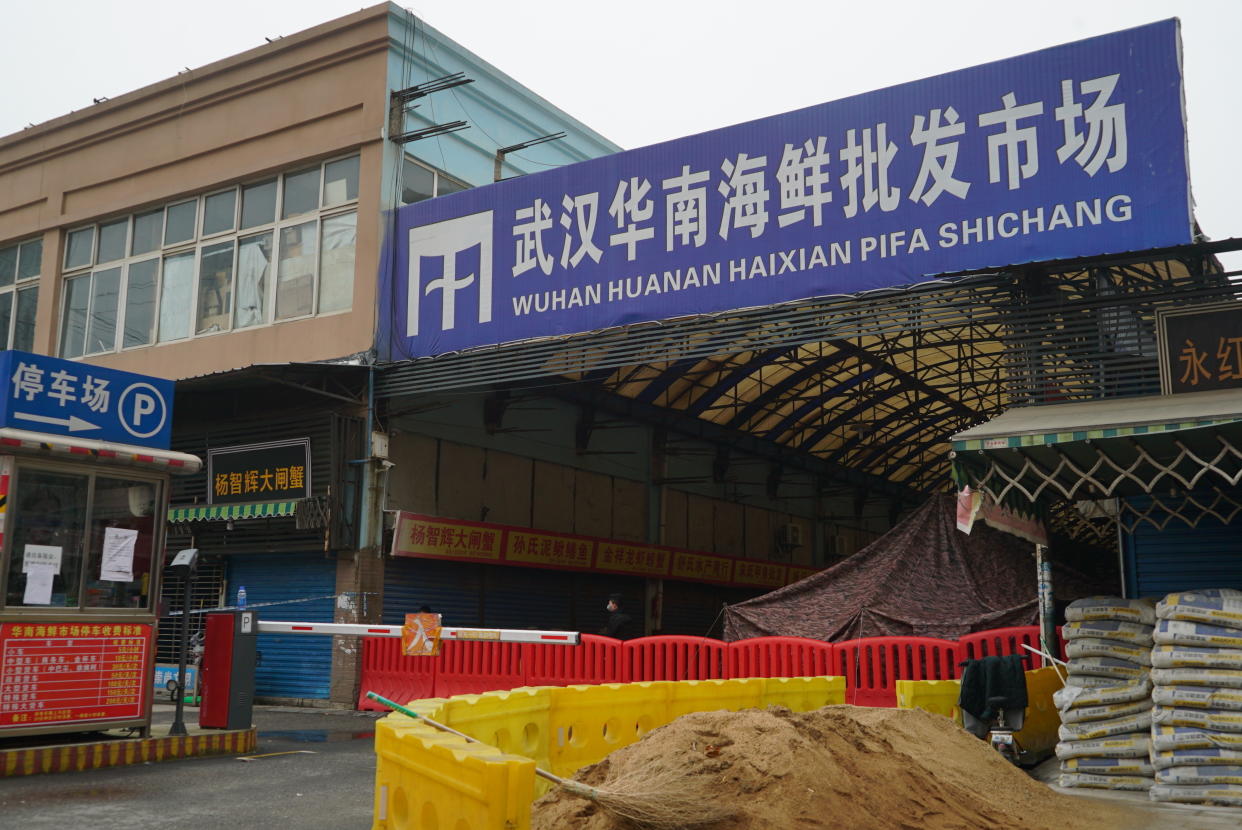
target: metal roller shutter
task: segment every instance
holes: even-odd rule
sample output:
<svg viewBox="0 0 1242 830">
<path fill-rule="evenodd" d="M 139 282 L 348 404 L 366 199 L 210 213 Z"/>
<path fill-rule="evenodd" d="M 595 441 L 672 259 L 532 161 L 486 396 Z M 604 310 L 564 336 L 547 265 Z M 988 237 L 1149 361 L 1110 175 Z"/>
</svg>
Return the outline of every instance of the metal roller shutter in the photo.
<svg viewBox="0 0 1242 830">
<path fill-rule="evenodd" d="M 434 612 L 442 614 L 444 624 L 465 627 L 483 627 L 481 605 L 481 566 L 476 564 L 405 557 L 395 557 L 385 561 L 382 623 L 389 625 L 404 624 L 405 614 L 417 612 L 421 606 L 426 605 Z"/>
<path fill-rule="evenodd" d="M 663 619 L 663 634 L 704 636 L 718 639 L 722 637 L 722 606 L 726 603 L 735 603 L 765 592 L 759 588 L 754 590 L 731 588 L 707 584 L 666 580 L 664 584 Z"/>
<path fill-rule="evenodd" d="M 309 622 L 332 622 L 334 617 L 336 562 L 317 553 L 306 555 L 236 555 L 229 558 L 229 581 L 225 599 L 233 603 L 238 586 L 246 586 L 248 607 L 258 612 L 258 619 Z M 259 634 L 257 645 L 261 658 L 256 670 L 256 696 L 325 699 L 329 696 L 332 656 L 332 638 L 327 636 L 280 634 Z"/>
<path fill-rule="evenodd" d="M 574 582 L 572 573 L 552 570 L 497 566 L 483 566 L 484 605 L 483 614 L 485 627 L 523 629 L 528 628 L 562 630 L 574 630 L 572 608 Z"/>
<path fill-rule="evenodd" d="M 1194 529 L 1174 518 L 1162 531 L 1145 521 L 1132 532 L 1122 535 L 1122 548 L 1126 564 L 1125 582 L 1128 595 L 1158 598 L 1175 591 L 1209 588 L 1229 588 L 1242 589 L 1242 514 L 1227 525 L 1214 518 L 1203 518 Z M 1151 504 L 1149 499 L 1134 499 L 1135 507 L 1146 508 Z"/>
</svg>

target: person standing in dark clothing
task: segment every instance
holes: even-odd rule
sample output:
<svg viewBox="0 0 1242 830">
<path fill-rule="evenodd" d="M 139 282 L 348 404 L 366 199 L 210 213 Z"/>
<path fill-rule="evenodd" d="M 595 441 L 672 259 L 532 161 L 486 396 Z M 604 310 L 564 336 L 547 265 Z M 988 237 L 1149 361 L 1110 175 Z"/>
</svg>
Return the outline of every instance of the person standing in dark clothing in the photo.
<svg viewBox="0 0 1242 830">
<path fill-rule="evenodd" d="M 632 618 L 621 609 L 622 594 L 618 593 L 609 594 L 609 599 L 605 609 L 609 612 L 607 624 L 603 632 L 607 636 L 625 640 L 630 632 Z"/>
</svg>

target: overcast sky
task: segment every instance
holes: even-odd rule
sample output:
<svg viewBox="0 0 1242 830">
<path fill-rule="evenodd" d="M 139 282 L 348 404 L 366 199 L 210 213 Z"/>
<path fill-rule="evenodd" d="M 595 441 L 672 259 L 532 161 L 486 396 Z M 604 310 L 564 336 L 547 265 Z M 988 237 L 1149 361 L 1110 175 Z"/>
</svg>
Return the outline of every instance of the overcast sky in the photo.
<svg viewBox="0 0 1242 830">
<path fill-rule="evenodd" d="M 624 148 L 633 148 L 1173 16 L 1182 20 L 1191 174 L 1199 224 L 1211 239 L 1242 236 L 1242 155 L 1239 151 L 1242 5 L 1238 0 L 1044 0 L 1038 3 L 877 0 L 865 3 L 830 0 L 628 0 L 616 4 L 593 0 L 420 0 L 407 6 L 430 24 Z M 90 105 L 94 97 L 112 97 L 262 44 L 265 38 L 290 34 L 359 9 L 359 0 L 219 0 L 194 5 L 163 0 L 25 0 L 5 5 L 5 45 L 0 50 L 0 136 Z M 1242 256 L 1227 258 L 1230 268 L 1242 268 Z"/>
</svg>

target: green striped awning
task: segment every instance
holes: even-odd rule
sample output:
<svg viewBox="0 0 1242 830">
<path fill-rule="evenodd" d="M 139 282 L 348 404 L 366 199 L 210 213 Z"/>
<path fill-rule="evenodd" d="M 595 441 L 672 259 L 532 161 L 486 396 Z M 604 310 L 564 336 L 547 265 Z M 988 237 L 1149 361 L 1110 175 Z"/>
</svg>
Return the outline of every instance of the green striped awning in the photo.
<svg viewBox="0 0 1242 830">
<path fill-rule="evenodd" d="M 272 517 L 295 516 L 298 501 L 292 500 L 241 504 L 202 505 L 170 507 L 168 511 L 168 522 L 173 523 L 192 521 L 215 521 Z"/>
</svg>

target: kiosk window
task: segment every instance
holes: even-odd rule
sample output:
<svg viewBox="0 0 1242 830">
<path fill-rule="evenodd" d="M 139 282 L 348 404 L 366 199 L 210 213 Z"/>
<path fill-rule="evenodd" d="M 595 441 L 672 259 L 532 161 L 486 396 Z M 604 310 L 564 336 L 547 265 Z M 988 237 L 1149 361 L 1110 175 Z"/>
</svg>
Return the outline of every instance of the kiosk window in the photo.
<svg viewBox="0 0 1242 830">
<path fill-rule="evenodd" d="M 13 521 L 13 533 L 7 581 L 6 603 L 10 606 L 57 607 L 77 607 L 82 565 L 82 546 L 89 480 L 87 476 L 24 468 L 18 476 L 19 498 Z"/>
<path fill-rule="evenodd" d="M 98 476 L 95 482 L 87 561 L 85 572 L 86 586 L 83 601 L 84 607 L 107 608 L 142 608 L 148 606 L 152 552 L 155 534 L 154 522 L 156 505 L 160 502 L 159 483 L 150 481 L 110 478 Z"/>
</svg>

